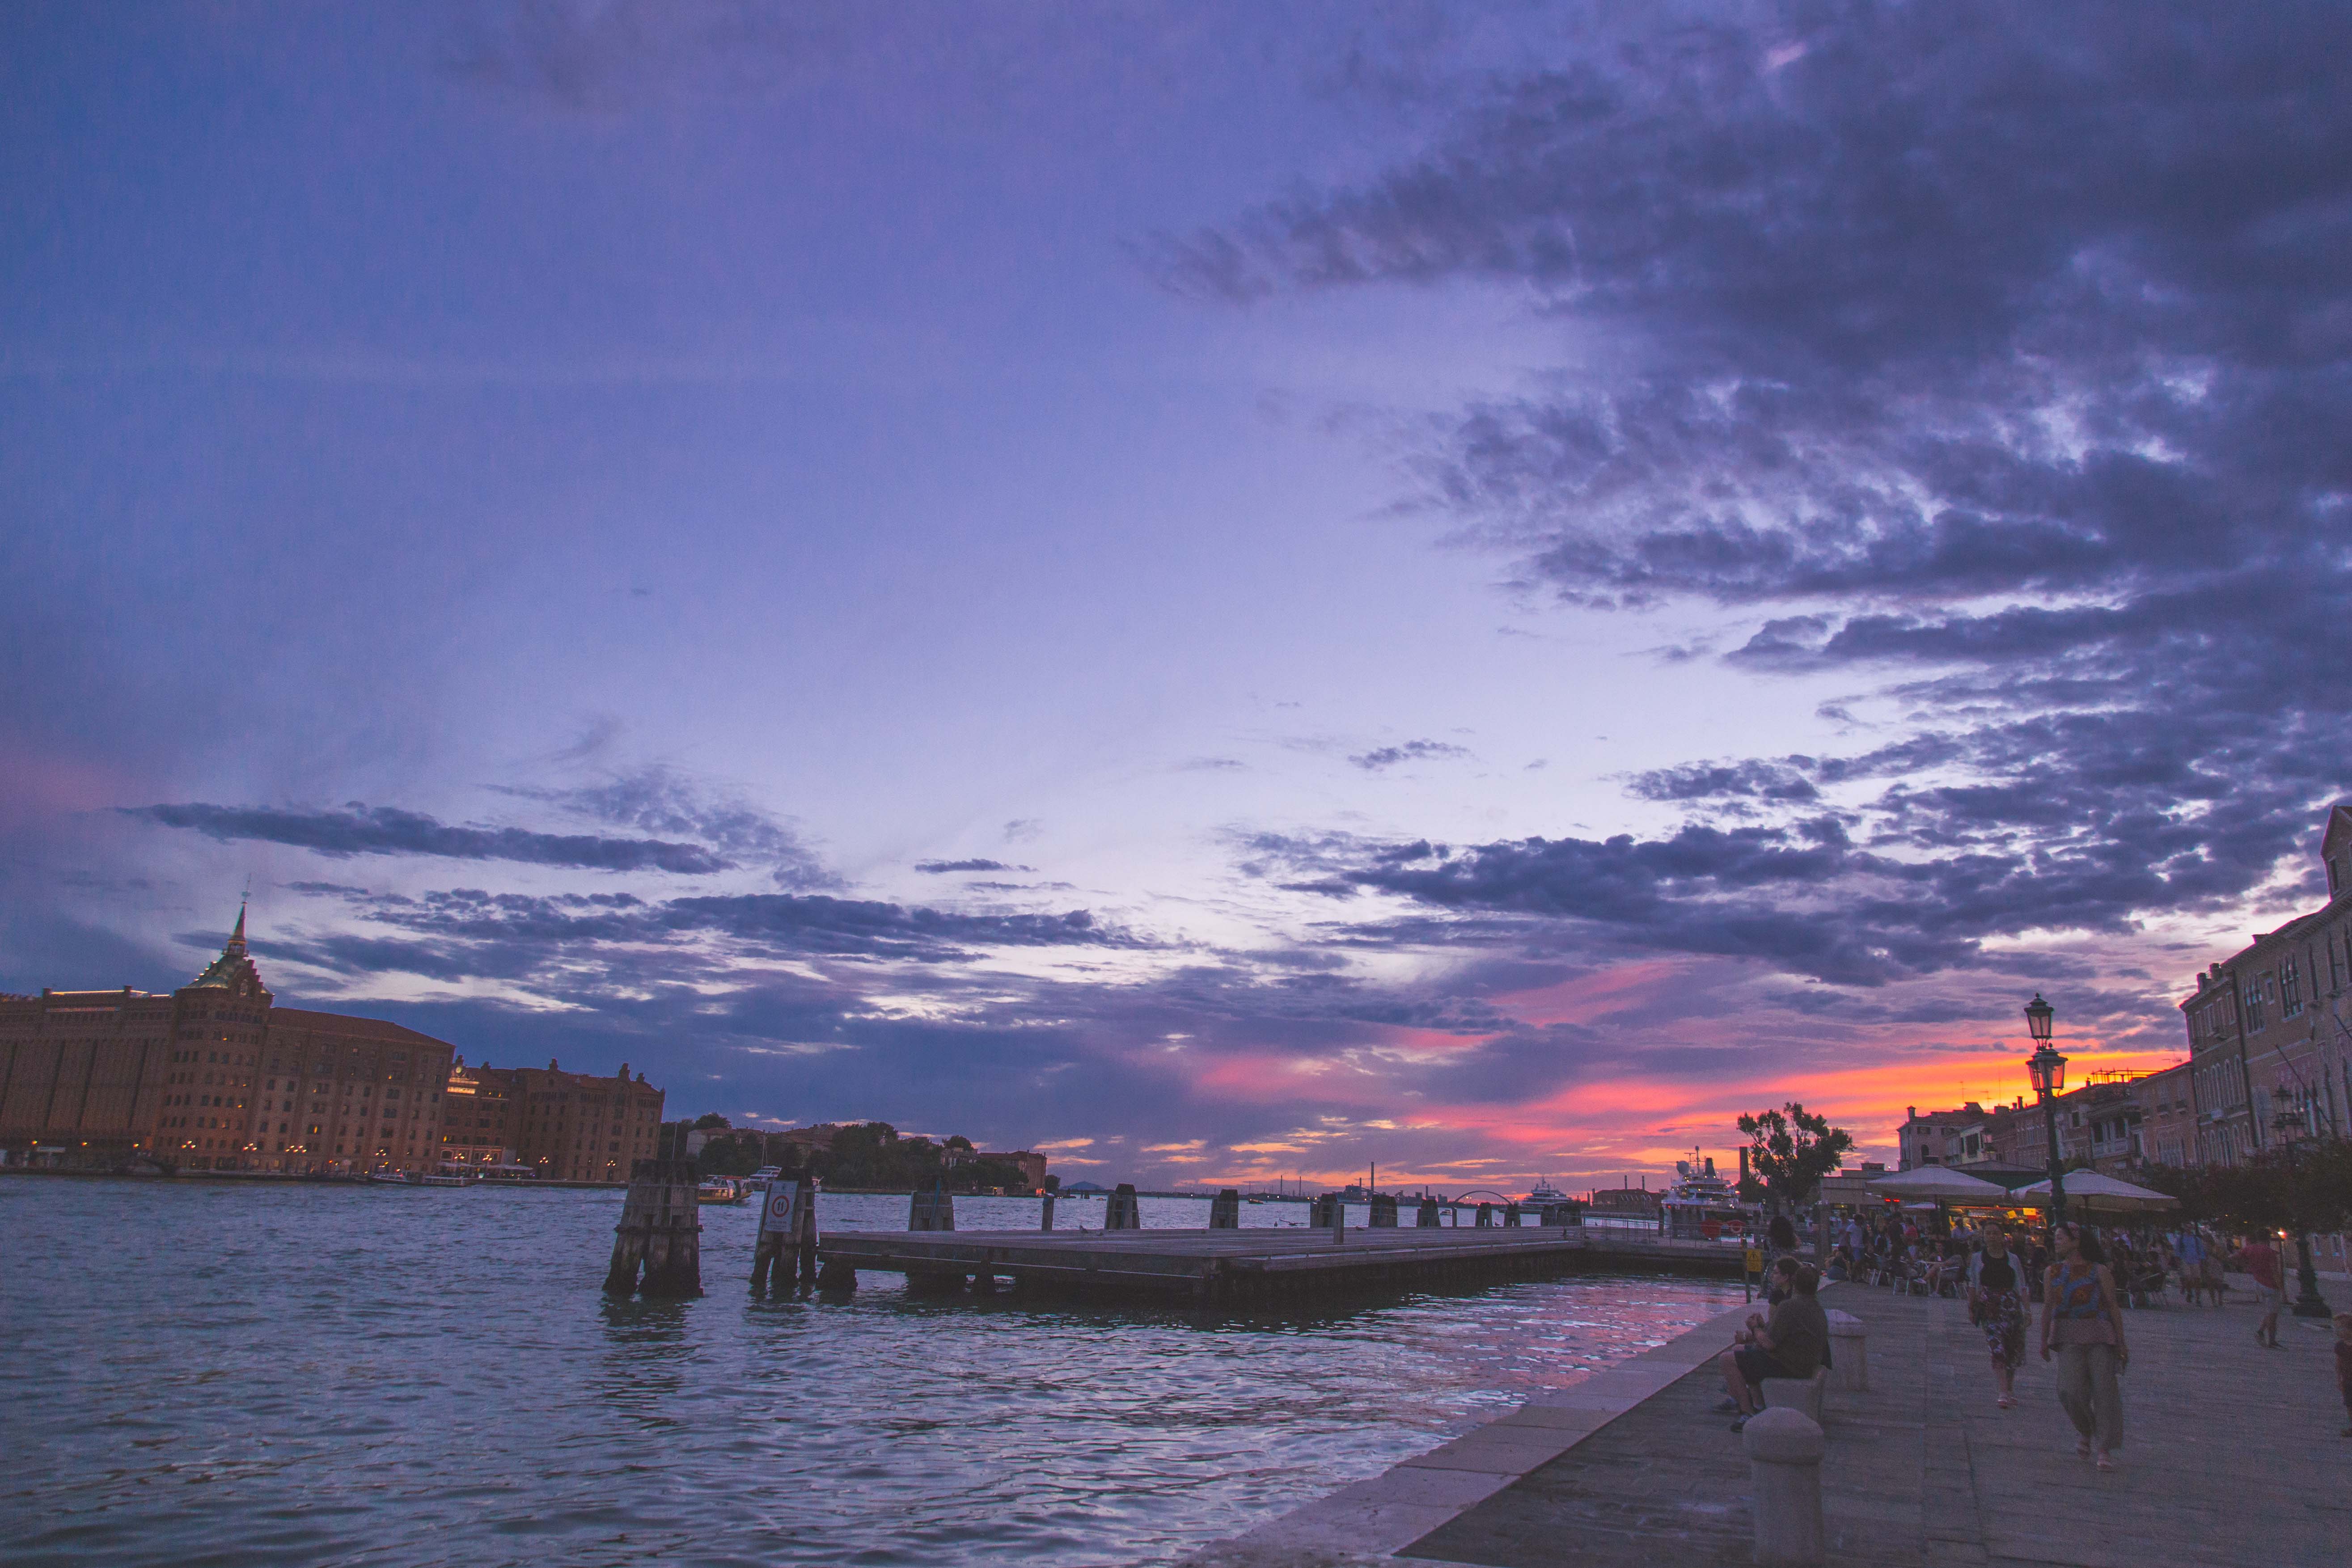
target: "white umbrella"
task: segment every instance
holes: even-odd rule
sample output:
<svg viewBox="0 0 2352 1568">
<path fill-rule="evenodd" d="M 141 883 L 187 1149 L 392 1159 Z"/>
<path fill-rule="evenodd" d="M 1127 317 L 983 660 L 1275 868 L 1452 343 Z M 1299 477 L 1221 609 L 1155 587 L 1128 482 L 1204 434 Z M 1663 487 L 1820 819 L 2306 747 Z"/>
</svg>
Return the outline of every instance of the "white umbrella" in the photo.
<svg viewBox="0 0 2352 1568">
<path fill-rule="evenodd" d="M 1924 1166 L 1906 1172 L 1869 1178 L 1869 1190 L 1882 1195 L 1907 1199 L 1958 1201 L 1993 1204 L 2007 1201 L 2009 1194 L 2002 1186 L 1948 1167 Z"/>
<path fill-rule="evenodd" d="M 2089 1209 L 2134 1212 L 2178 1207 L 2179 1200 L 2169 1195 L 2092 1172 L 2068 1173 L 2062 1178 L 2067 1202 Z M 2051 1183 L 2047 1179 L 2020 1190 L 2019 1198 L 2032 1198 L 2046 1205 L 2051 1194 Z"/>
</svg>

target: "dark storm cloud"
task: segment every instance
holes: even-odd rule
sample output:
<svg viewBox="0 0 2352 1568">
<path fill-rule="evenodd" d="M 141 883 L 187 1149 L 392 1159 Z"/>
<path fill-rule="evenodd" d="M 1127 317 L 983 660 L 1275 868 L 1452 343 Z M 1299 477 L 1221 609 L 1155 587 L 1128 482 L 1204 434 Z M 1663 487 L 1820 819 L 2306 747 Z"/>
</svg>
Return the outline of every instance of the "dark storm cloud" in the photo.
<svg viewBox="0 0 2352 1568">
<path fill-rule="evenodd" d="M 1429 500 L 1569 604 L 1622 607 L 1699 599 L 1758 619 L 1727 664 L 1757 673 L 1846 671 L 1887 681 L 1910 732 L 1853 758 L 1736 758 L 1639 774 L 1635 795 L 1729 816 L 1817 812 L 1831 787 L 1889 781 L 1839 809 L 1850 846 L 1692 830 L 1655 839 L 1493 844 L 1420 862 L 1367 849 L 1335 879 L 1450 910 L 1570 921 L 1673 950 L 1742 953 L 1817 977 L 1862 982 L 1977 961 L 1985 937 L 2053 926 L 2118 931 L 2154 910 L 2222 906 L 2285 870 L 2312 890 L 2307 843 L 2317 805 L 2352 783 L 2340 738 L 2352 713 L 2352 13 L 2338 4 L 2277 4 L 2251 17 L 2189 4 L 1814 5 L 1791 2 L 1692 13 L 1596 7 L 1551 66 L 1499 79 L 1417 159 L 1355 187 L 1295 195 L 1160 252 L 1171 281 L 1210 297 L 1479 279 L 1533 291 L 1576 354 L 1533 392 L 1465 408 L 1412 456 Z"/>
<path fill-rule="evenodd" d="M 839 887 L 841 879 L 826 870 L 790 823 L 741 800 L 715 798 L 701 784 L 675 770 L 656 766 L 619 774 L 596 784 L 560 788 L 499 787 L 498 793 L 546 803 L 574 815 L 606 825 L 702 840 L 738 863 L 765 864 L 778 885 L 799 892 Z"/>
<path fill-rule="evenodd" d="M 928 874 L 944 874 L 964 872 L 1030 872 L 1033 868 L 1010 864 L 986 858 L 970 858 L 954 860 L 928 860 L 917 862 L 914 868 L 917 871 Z"/>
<path fill-rule="evenodd" d="M 663 948 L 665 966 L 698 963 L 680 954 L 679 943 L 698 938 L 716 944 L 714 965 L 742 958 L 807 955 L 935 963 L 973 958 L 989 948 L 1146 948 L 1153 944 L 1143 936 L 1098 921 L 1090 911 L 970 914 L 882 901 L 790 894 L 718 895 L 649 901 L 632 895 L 538 895 L 460 889 L 408 898 L 352 900 L 352 906 L 376 922 L 424 943 L 418 952 L 474 964 L 477 975 L 513 978 L 556 973 L 575 963 L 601 966 L 612 959 L 606 949 L 631 944 Z M 397 942 L 369 948 L 385 967 L 399 968 Z M 334 947 L 323 944 L 302 954 L 340 969 Z"/>
<path fill-rule="evenodd" d="M 1414 740 L 1400 744 L 1381 747 L 1359 754 L 1350 755 L 1348 760 L 1359 769 L 1376 771 L 1407 762 L 1467 756 L 1469 752 L 1460 746 L 1424 740 Z"/>
<path fill-rule="evenodd" d="M 424 814 L 352 803 L 341 811 L 307 811 L 194 804 L 120 808 L 123 815 L 171 827 L 191 829 L 219 841 L 253 840 L 288 845 L 339 858 L 357 855 L 427 856 L 473 860 L 496 860 L 610 871 L 657 870 L 697 875 L 729 869 L 732 862 L 698 845 L 656 840 L 549 834 L 519 829 L 449 826 Z"/>
<path fill-rule="evenodd" d="M 2031 931 L 2127 932 L 2141 910 L 2206 904 L 2242 888 L 2248 866 L 2273 849 L 2263 827 L 2218 831 L 2167 820 L 2153 809 L 2126 820 L 2110 805 L 2067 801 L 2046 806 L 2033 791 L 1995 800 L 1965 791 L 1926 791 L 1918 794 L 1909 838 L 1945 836 L 1948 852 L 1932 857 L 1886 854 L 1857 844 L 1836 817 L 1727 829 L 1692 824 L 1664 838 L 1532 838 L 1475 846 L 1339 844 L 1311 851 L 1292 847 L 1282 861 L 1295 886 L 1340 896 L 1365 890 L 1394 894 L 1445 914 L 1444 920 L 1370 921 L 1334 935 L 1368 945 L 1522 944 L 1530 924 L 1569 926 L 1608 946 L 1744 958 L 1822 981 L 1864 987 L 1986 963 L 1985 940 Z M 2031 833 L 2054 819 L 2068 826 L 2100 810 L 2100 832 L 2021 848 Z"/>
<path fill-rule="evenodd" d="M 1630 786 L 1635 795 L 1655 801 L 1685 801 L 1740 797 L 1792 802 L 1811 802 L 1819 799 L 1818 787 L 1801 773 L 1785 763 L 1752 760 L 1731 763 L 1696 763 L 1647 772 L 1636 776 Z"/>
</svg>

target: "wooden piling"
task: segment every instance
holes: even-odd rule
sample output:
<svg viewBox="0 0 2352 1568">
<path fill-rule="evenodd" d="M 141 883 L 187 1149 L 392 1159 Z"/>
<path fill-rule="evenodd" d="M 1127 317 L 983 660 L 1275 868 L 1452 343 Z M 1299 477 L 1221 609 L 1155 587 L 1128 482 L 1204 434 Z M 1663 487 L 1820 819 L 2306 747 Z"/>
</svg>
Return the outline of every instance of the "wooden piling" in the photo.
<svg viewBox="0 0 2352 1568">
<path fill-rule="evenodd" d="M 1503 1213 L 1503 1226 L 1507 1228 L 1520 1228 L 1522 1224 L 1522 1206 L 1515 1201 L 1506 1205 Z"/>
<path fill-rule="evenodd" d="M 800 1179 L 793 1175 L 780 1174 L 770 1181 L 761 1198 L 761 1206 L 751 1279 L 751 1294 L 756 1298 L 767 1294 L 772 1279 L 779 1294 L 792 1286 L 795 1270 L 800 1216 L 796 1208 Z"/>
<path fill-rule="evenodd" d="M 1229 1187 L 1221 1190 L 1213 1199 L 1207 1226 L 1212 1229 L 1239 1229 L 1241 1201 L 1237 1189 Z"/>
<path fill-rule="evenodd" d="M 915 1193 L 911 1195 L 908 1226 L 909 1231 L 952 1231 L 956 1228 L 952 1195 L 946 1194 L 941 1186 L 936 1185 L 932 1194 Z"/>
<path fill-rule="evenodd" d="M 1439 1228 L 1441 1222 L 1441 1211 L 1439 1202 L 1434 1197 L 1423 1196 L 1419 1204 L 1416 1219 L 1416 1228 Z"/>
<path fill-rule="evenodd" d="M 1055 1228 L 1055 1194 L 1047 1191 L 1042 1199 L 1040 1232 L 1051 1233 Z"/>
<path fill-rule="evenodd" d="M 1130 1182 L 1117 1184 L 1107 1204 L 1105 1230 L 1142 1229 L 1136 1189 Z"/>
<path fill-rule="evenodd" d="M 797 1252 L 799 1282 L 804 1285 L 814 1285 L 819 1279 L 819 1229 L 816 1202 L 818 1184 L 813 1173 L 804 1170 L 795 1181 L 795 1248 Z"/>
<path fill-rule="evenodd" d="M 1398 1200 L 1394 1194 L 1374 1194 L 1370 1201 L 1369 1227 L 1397 1228 L 1399 1221 L 1399 1210 Z"/>
<path fill-rule="evenodd" d="M 607 1293 L 624 1296 L 640 1292 L 647 1298 L 680 1299 L 700 1295 L 698 1247 L 700 1231 L 697 1178 L 691 1160 L 656 1158 L 634 1161 L 605 1287 Z"/>
<path fill-rule="evenodd" d="M 1490 1203 L 1482 1201 L 1477 1205 L 1475 1214 L 1475 1227 L 1480 1228 L 1492 1228 L 1495 1223 L 1495 1214 L 1494 1205 Z"/>
</svg>

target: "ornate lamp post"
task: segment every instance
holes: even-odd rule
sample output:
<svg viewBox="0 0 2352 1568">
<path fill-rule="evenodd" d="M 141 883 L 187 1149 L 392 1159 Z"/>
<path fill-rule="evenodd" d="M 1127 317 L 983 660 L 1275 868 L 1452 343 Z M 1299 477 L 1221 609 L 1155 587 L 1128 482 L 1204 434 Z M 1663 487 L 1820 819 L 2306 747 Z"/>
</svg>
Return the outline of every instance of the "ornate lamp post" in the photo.
<svg viewBox="0 0 2352 1568">
<path fill-rule="evenodd" d="M 2309 1115 L 2294 1108 L 2294 1100 L 2285 1089 L 2274 1088 L 2272 1091 L 2276 1112 L 2272 1121 L 2288 1165 L 2288 1179 L 2291 1184 L 2300 1183 L 2299 1154 L 2301 1142 L 2310 1134 Z M 2297 1228 L 2294 1237 L 2297 1250 L 2297 1298 L 2290 1310 L 2294 1317 L 2324 1320 L 2333 1317 L 2332 1310 L 2319 1292 L 2308 1233 Z"/>
<path fill-rule="evenodd" d="M 2056 1097 L 2063 1091 L 2066 1058 L 2055 1050 L 2051 1042 L 2054 1010 L 2038 993 L 2023 1009 L 2036 1048 L 2027 1064 L 2030 1079 L 2045 1112 L 2048 1173 L 2052 1190 L 2049 1226 L 2053 1230 L 2065 1220 L 2062 1164 L 2056 1119 Z"/>
</svg>

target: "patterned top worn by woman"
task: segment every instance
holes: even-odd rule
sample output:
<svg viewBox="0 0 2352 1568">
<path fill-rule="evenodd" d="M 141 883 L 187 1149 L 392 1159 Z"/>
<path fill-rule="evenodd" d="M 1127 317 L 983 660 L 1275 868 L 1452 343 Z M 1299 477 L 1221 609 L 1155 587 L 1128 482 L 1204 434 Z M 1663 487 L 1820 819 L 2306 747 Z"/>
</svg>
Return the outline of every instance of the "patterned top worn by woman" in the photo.
<svg viewBox="0 0 2352 1568">
<path fill-rule="evenodd" d="M 2056 1345 L 2101 1343 L 2113 1344 L 2116 1341 L 2102 1296 L 2098 1267 L 2076 1259 L 2057 1268 L 2054 1284 L 2057 1292 L 2050 1342 Z"/>
</svg>

